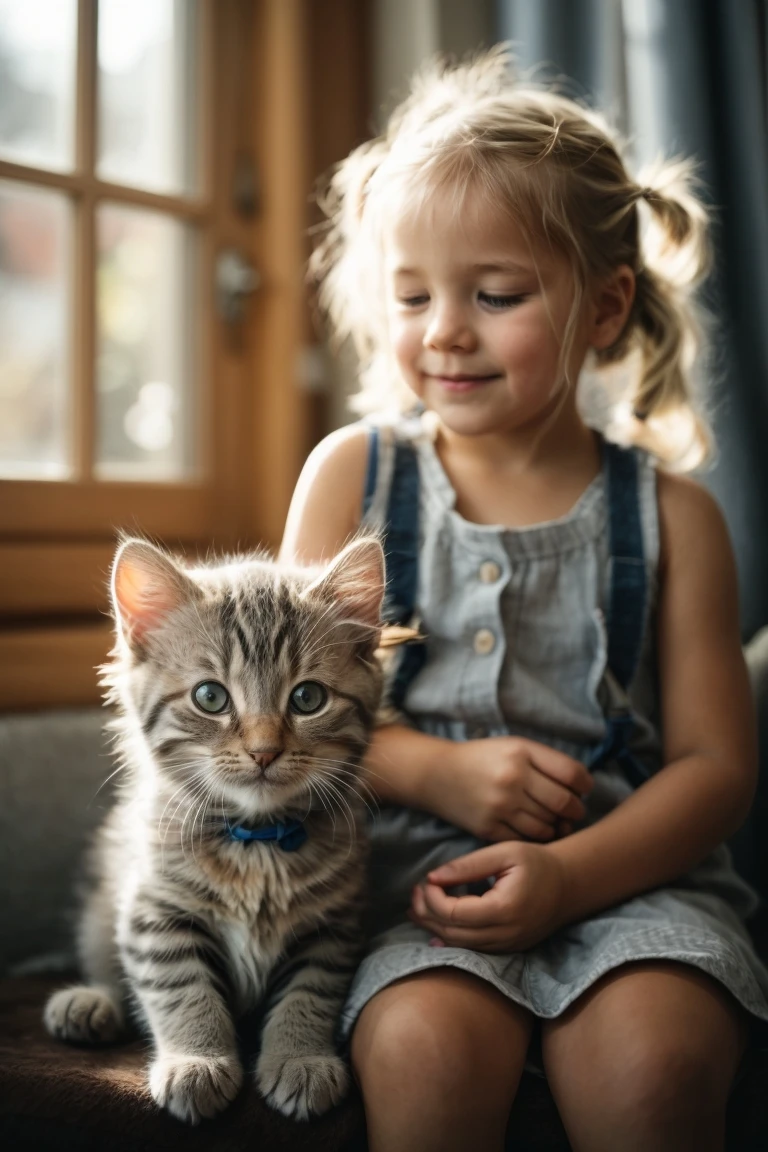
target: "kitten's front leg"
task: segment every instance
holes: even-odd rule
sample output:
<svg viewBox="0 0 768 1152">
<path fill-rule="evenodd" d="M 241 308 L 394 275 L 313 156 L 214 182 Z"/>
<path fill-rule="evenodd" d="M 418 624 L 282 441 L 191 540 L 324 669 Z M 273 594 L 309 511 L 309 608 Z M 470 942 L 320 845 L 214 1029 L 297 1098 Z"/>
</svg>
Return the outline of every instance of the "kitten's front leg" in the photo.
<svg viewBox="0 0 768 1152">
<path fill-rule="evenodd" d="M 227 1004 L 223 962 L 216 939 L 206 926 L 183 910 L 149 898 L 137 902 L 121 945 L 123 961 L 133 992 L 151 1030 L 156 1049 L 149 1071 L 149 1087 L 154 1100 L 177 1118 L 194 1124 L 223 1110 L 232 1101 L 241 1087 L 243 1074 L 237 1050 L 234 1024 Z"/>
<path fill-rule="evenodd" d="M 327 926 L 331 931 L 322 939 L 316 931 L 294 950 L 288 960 L 276 971 L 264 1021 L 261 1050 L 256 1069 L 257 1085 L 269 1104 L 286 1116 L 302 1119 L 321 1114 L 345 1097 L 350 1083 L 347 1065 L 336 1053 L 335 1032 L 360 951 L 357 927 L 348 921 Z"/>
</svg>

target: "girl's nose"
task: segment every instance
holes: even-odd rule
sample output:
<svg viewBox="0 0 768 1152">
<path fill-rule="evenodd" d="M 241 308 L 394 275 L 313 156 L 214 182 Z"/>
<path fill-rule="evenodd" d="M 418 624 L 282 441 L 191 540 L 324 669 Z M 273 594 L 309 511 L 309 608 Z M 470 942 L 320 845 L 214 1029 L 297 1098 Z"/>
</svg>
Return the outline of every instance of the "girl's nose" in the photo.
<svg viewBox="0 0 768 1152">
<path fill-rule="evenodd" d="M 463 309 L 448 306 L 434 309 L 424 333 L 424 346 L 443 351 L 455 348 L 465 350 L 472 348 L 476 342 L 475 334 Z"/>
</svg>

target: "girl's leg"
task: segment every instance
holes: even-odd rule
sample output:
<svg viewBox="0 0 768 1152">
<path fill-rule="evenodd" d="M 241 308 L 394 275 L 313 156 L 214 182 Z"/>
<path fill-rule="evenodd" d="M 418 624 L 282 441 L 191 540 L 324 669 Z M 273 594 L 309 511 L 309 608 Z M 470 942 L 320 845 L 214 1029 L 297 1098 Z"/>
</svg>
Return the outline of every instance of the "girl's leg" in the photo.
<svg viewBox="0 0 768 1152">
<path fill-rule="evenodd" d="M 725 1112 L 728 1095 L 747 1042 L 747 1015 L 721 985 L 692 966 L 673 962 L 630 963 L 604 976 L 558 1019 L 542 1023 L 542 1053 L 547 1077 L 574 1152 L 722 1152 L 725 1136 Z"/>
<path fill-rule="evenodd" d="M 481 979 L 448 967 L 410 976 L 384 988 L 364 1008 L 354 1030 L 351 1049 L 353 1068 L 364 1097 L 370 1152 L 502 1152 L 506 1125 L 524 1063 L 533 1023 L 532 1016 Z"/>
</svg>

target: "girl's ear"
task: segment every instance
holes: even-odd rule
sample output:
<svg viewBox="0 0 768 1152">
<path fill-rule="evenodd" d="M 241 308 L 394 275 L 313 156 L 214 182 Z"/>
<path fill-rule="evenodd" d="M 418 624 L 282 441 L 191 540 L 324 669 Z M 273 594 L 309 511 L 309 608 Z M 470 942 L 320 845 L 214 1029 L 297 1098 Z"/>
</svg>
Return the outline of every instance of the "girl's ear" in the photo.
<svg viewBox="0 0 768 1152">
<path fill-rule="evenodd" d="M 599 351 L 607 349 L 617 341 L 625 326 L 631 310 L 635 295 L 635 274 L 629 265 L 620 265 L 608 277 L 601 281 L 594 295 L 590 321 L 589 342 L 591 347 Z"/>
<path fill-rule="evenodd" d="M 349 619 L 378 632 L 381 626 L 381 612 L 385 586 L 384 555 L 380 542 L 376 537 L 368 536 L 355 539 L 345 547 L 318 578 L 304 591 L 303 596 L 317 596 L 340 606 Z"/>
<path fill-rule="evenodd" d="M 126 539 L 118 548 L 112 570 L 111 595 L 118 627 L 133 650 L 141 650 L 149 633 L 158 627 L 172 611 L 199 596 L 198 586 L 168 557 L 153 545 L 141 539 Z"/>
</svg>

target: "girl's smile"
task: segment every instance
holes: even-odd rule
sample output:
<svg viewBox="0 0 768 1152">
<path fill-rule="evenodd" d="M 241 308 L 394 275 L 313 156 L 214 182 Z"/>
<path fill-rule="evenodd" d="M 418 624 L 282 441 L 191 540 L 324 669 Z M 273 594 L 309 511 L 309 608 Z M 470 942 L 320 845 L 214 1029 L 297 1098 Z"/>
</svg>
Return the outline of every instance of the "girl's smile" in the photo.
<svg viewBox="0 0 768 1152">
<path fill-rule="evenodd" d="M 490 382 L 500 378 L 498 374 L 478 375 L 463 374 L 454 376 L 443 374 L 437 374 L 431 378 L 448 392 L 456 394 L 470 393 Z"/>
</svg>

